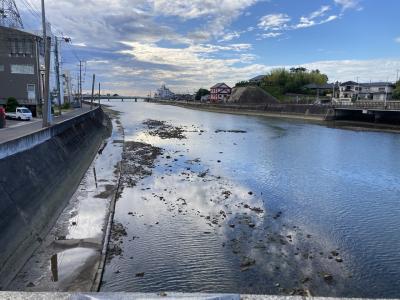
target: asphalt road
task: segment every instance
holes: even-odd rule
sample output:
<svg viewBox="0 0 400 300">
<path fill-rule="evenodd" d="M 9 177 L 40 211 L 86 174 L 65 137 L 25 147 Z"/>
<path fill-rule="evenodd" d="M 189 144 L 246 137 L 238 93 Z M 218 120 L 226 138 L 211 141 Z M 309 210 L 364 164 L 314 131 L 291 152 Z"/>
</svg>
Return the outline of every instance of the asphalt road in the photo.
<svg viewBox="0 0 400 300">
<path fill-rule="evenodd" d="M 0 144 L 4 143 L 9 141 L 32 133 L 38 131 L 42 129 L 42 119 L 35 118 L 31 121 L 24 121 L 8 120 L 6 121 L 7 127 L 0 129 Z M 83 108 L 64 113 L 62 116 L 53 117 L 53 124 L 57 124 L 86 112 L 90 110 L 90 107 L 84 106 Z"/>
</svg>

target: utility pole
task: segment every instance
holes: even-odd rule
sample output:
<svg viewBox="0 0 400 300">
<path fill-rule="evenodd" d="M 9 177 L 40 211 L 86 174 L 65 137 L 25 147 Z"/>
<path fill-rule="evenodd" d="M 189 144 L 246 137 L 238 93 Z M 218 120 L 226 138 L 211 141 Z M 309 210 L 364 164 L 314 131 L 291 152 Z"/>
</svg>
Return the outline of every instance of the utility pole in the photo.
<svg viewBox="0 0 400 300">
<path fill-rule="evenodd" d="M 82 94 L 82 62 L 80 59 L 79 64 L 79 74 L 78 89 L 79 97 L 80 107 L 82 107 L 82 97 L 83 99 Z"/>
<path fill-rule="evenodd" d="M 43 105 L 42 111 L 43 119 L 42 127 L 48 127 L 51 122 L 51 110 L 49 100 L 49 78 L 50 72 L 49 68 L 50 62 L 50 55 L 51 39 L 47 39 L 46 24 L 45 9 L 45 5 L 44 0 L 41 0 L 42 16 L 43 38 L 44 47 L 45 51 L 45 78 L 44 82 Z"/>
<path fill-rule="evenodd" d="M 99 87 L 98 102 L 100 108 L 101 106 L 101 84 L 99 81 Z"/>
<path fill-rule="evenodd" d="M 359 99 L 359 88 L 360 90 L 359 81 L 359 77 L 357 77 L 357 86 L 356 101 L 360 100 Z"/>
<path fill-rule="evenodd" d="M 95 79 L 95 74 L 93 74 L 92 83 L 92 88 L 91 101 L 90 110 L 94 109 L 93 108 L 94 93 Z"/>
<path fill-rule="evenodd" d="M 57 89 L 58 101 L 59 115 L 61 116 L 62 113 L 61 108 L 61 97 L 62 97 L 61 93 L 60 74 L 59 54 L 58 43 L 58 39 L 56 36 L 55 41 L 55 67 L 56 79 Z"/>
</svg>

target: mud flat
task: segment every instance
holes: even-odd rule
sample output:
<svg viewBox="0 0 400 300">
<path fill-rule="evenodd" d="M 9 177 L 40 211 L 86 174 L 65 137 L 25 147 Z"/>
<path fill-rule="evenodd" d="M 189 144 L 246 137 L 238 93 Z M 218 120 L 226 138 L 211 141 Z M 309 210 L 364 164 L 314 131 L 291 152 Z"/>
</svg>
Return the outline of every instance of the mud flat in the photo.
<svg viewBox="0 0 400 300">
<path fill-rule="evenodd" d="M 32 233 L 35 238 L 33 251 L 22 255 L 25 259 L 23 267 L 15 270 L 16 274 L 8 284 L 3 286 L 3 290 L 26 291 L 36 292 L 43 291 L 88 291 L 92 290 L 101 265 L 103 247 L 110 207 L 117 192 L 119 181 L 119 166 L 123 145 L 123 130 L 114 112 L 108 111 L 108 116 L 104 114 L 104 125 L 98 124 L 93 128 L 85 126 L 80 136 L 73 132 L 67 132 L 49 143 L 62 146 L 61 149 L 46 148 L 55 146 L 42 145 L 31 149 L 36 154 L 21 153 L 23 162 L 30 166 L 29 154 L 35 156 L 35 160 L 39 166 L 38 159 L 43 155 L 47 155 L 45 159 L 47 166 L 42 166 L 41 173 L 36 173 L 35 183 L 42 182 L 54 188 L 48 191 L 42 189 L 26 199 L 26 201 L 38 202 L 47 208 L 51 199 L 53 207 L 51 211 L 44 211 L 42 207 L 39 214 L 32 214 Z M 38 228 L 36 224 L 37 218 L 46 223 L 46 228 Z M 57 172 L 45 176 L 46 172 L 52 171 L 56 166 L 61 169 Z M 37 147 L 45 147 L 49 152 L 45 151 L 41 152 Z M 23 215 L 23 210 L 19 212 Z"/>
</svg>

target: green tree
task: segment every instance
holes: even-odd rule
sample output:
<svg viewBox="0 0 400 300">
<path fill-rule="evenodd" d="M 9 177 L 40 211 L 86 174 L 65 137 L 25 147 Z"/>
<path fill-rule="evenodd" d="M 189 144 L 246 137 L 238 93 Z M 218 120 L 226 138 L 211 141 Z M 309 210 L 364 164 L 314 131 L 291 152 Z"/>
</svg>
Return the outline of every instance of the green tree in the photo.
<svg viewBox="0 0 400 300">
<path fill-rule="evenodd" d="M 299 67 L 297 68 L 291 68 L 289 71 L 283 68 L 273 69 L 264 79 L 261 85 L 261 87 L 274 96 L 280 99 L 283 99 L 286 93 L 305 93 L 303 87 L 308 84 L 313 83 L 320 85 L 328 83 L 328 76 L 321 73 L 318 69 L 310 71 L 303 67 Z"/>
<path fill-rule="evenodd" d="M 396 87 L 394 91 L 393 92 L 393 99 L 400 100 L 400 80 L 396 83 Z"/>
<path fill-rule="evenodd" d="M 6 109 L 7 112 L 15 112 L 17 107 L 19 106 L 17 99 L 13 97 L 9 97 L 7 100 Z"/>
<path fill-rule="evenodd" d="M 196 92 L 195 99 L 196 100 L 198 101 L 201 100 L 201 97 L 207 95 L 211 94 L 210 93 L 210 91 L 206 89 L 201 88 Z"/>
</svg>

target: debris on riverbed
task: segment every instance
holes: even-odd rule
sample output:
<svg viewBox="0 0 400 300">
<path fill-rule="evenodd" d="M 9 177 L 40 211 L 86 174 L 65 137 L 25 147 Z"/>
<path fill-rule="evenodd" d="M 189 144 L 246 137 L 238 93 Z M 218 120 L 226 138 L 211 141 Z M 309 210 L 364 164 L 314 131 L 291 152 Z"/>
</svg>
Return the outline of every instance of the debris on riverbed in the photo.
<svg viewBox="0 0 400 300">
<path fill-rule="evenodd" d="M 151 145 L 143 143 L 137 142 L 126 142 L 124 151 L 122 157 L 123 158 L 122 165 L 122 181 L 126 186 L 131 187 L 136 186 L 138 180 L 151 175 L 154 162 L 155 160 L 162 152 L 161 148 L 155 147 Z"/>
<path fill-rule="evenodd" d="M 247 271 L 251 266 L 255 265 L 256 261 L 257 260 L 248 257 L 244 257 L 240 265 L 241 271 L 244 272 L 242 271 Z"/>
<path fill-rule="evenodd" d="M 219 129 L 214 132 L 216 133 L 247 133 L 247 131 L 241 130 L 223 130 Z"/>
<path fill-rule="evenodd" d="M 182 127 L 178 127 L 171 125 L 164 121 L 153 120 L 149 119 L 149 120 L 144 121 L 143 124 L 148 126 L 149 130 L 149 134 L 153 136 L 157 136 L 163 139 L 173 139 L 171 138 L 180 139 L 186 139 L 186 136 L 183 134 L 185 131 Z"/>
<path fill-rule="evenodd" d="M 107 261 L 109 262 L 111 261 L 113 257 L 122 255 L 122 250 L 121 245 L 123 242 L 123 237 L 127 236 L 127 232 L 123 225 L 120 223 L 113 223 L 111 231 L 111 238 L 108 245 L 107 254 Z"/>
<path fill-rule="evenodd" d="M 132 262 L 135 267 L 131 277 L 144 277 L 144 273 L 133 273 L 142 270 L 141 260 L 148 255 L 143 245 L 148 243 L 153 233 L 158 235 L 160 231 L 171 236 L 168 240 L 163 240 L 162 249 L 173 247 L 179 238 L 180 230 L 186 231 L 181 239 L 189 239 L 187 232 L 199 241 L 208 243 L 212 246 L 217 241 L 216 255 L 225 255 L 236 262 L 234 271 L 239 272 L 241 278 L 257 275 L 254 285 L 264 284 L 259 278 L 275 278 L 269 285 L 273 294 L 310 296 L 310 290 L 322 285 L 327 289 L 336 287 L 341 280 L 340 273 L 344 265 L 338 252 L 330 252 L 325 250 L 325 254 L 321 254 L 323 249 L 318 243 L 317 234 L 313 237 L 298 226 L 288 223 L 286 216 L 279 208 L 266 206 L 266 195 L 255 189 L 249 192 L 249 187 L 242 186 L 226 179 L 221 173 L 213 174 L 216 169 L 201 161 L 210 161 L 214 163 L 228 160 L 219 155 L 210 160 L 184 154 L 191 146 L 176 142 L 173 147 L 185 146 L 178 151 L 174 148 L 165 150 L 146 144 L 135 142 L 127 142 L 123 156 L 122 179 L 123 185 L 134 189 L 135 201 L 135 206 L 128 206 L 123 215 L 130 219 L 126 225 L 142 238 L 138 240 L 134 237 L 126 240 L 126 244 L 122 245 L 125 236 L 122 224 L 116 224 L 109 246 L 109 256 L 122 255 L 122 249 L 131 249 L 132 244 L 143 253 L 139 252 Z M 188 138 L 183 134 L 196 131 L 187 130 L 187 126 L 175 127 L 163 121 L 149 120 L 142 123 L 147 126 L 147 134 L 165 139 L 179 139 Z M 153 176 L 139 183 L 144 178 L 152 174 L 155 161 L 160 154 L 160 163 L 155 170 Z M 214 133 L 247 133 L 243 130 L 219 130 Z M 160 245 L 153 241 L 154 251 L 151 256 L 164 255 L 156 250 Z M 134 188 L 138 183 L 142 185 L 141 188 Z M 189 226 L 195 222 L 195 228 Z M 224 252 L 218 253 L 219 248 Z M 329 273 L 322 273 L 326 269 Z M 144 280 L 149 280 L 147 275 Z"/>
</svg>

